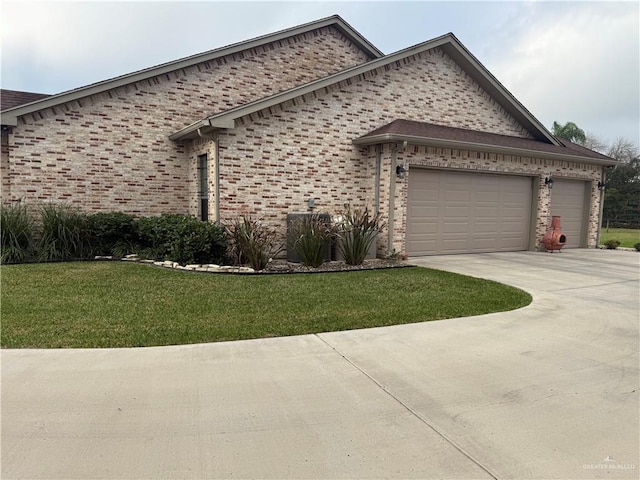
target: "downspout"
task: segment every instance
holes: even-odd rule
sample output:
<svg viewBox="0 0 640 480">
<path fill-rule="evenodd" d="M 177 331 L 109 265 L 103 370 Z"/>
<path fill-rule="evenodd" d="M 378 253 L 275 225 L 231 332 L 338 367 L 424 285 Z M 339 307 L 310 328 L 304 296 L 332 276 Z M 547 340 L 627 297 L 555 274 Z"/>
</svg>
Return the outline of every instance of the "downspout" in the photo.
<svg viewBox="0 0 640 480">
<path fill-rule="evenodd" d="M 596 240 L 596 244 L 595 248 L 597 249 L 599 247 L 600 243 L 601 232 L 603 220 L 603 216 L 604 202 L 605 192 L 604 187 L 601 191 L 599 188 L 600 197 L 599 212 L 599 223 L 597 231 Z M 602 167 L 601 183 L 606 185 L 606 167 Z"/>
<path fill-rule="evenodd" d="M 220 207 L 219 209 L 220 201 L 220 178 L 219 143 L 219 135 L 215 135 L 215 138 L 213 139 L 215 148 L 215 163 L 214 194 L 214 198 L 215 204 L 214 211 L 215 221 L 218 222 L 220 221 Z"/>
<path fill-rule="evenodd" d="M 387 255 L 390 256 L 393 254 L 394 220 L 395 198 L 395 175 L 397 159 L 397 144 L 391 144 L 391 158 L 390 181 L 389 196 L 388 233 L 388 248 Z"/>
<path fill-rule="evenodd" d="M 381 163 L 382 145 L 378 144 L 376 147 L 376 152 L 375 175 L 375 186 L 374 211 L 375 215 L 378 215 L 380 208 L 380 187 L 381 167 Z"/>
</svg>

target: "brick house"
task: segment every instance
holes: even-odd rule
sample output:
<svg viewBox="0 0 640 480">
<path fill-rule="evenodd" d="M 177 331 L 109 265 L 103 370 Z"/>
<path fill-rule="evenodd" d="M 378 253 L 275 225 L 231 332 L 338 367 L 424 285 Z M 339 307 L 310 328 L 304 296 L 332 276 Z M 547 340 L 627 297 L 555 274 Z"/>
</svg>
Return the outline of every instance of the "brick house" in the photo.
<svg viewBox="0 0 640 480">
<path fill-rule="evenodd" d="M 227 222 L 248 213 L 285 230 L 287 213 L 337 212 L 347 203 L 381 212 L 390 227 L 379 236 L 378 253 L 404 252 L 410 255 L 538 249 L 552 215 L 561 215 L 568 247 L 594 247 L 597 241 L 602 195 L 598 187 L 613 159 L 552 136 L 451 33 L 386 56 L 337 15 L 307 24 L 51 96 L 25 97 L 26 103 L 2 106 L 2 202 L 65 202 L 89 211 L 122 211 L 134 214 L 189 213 L 211 221 Z"/>
</svg>

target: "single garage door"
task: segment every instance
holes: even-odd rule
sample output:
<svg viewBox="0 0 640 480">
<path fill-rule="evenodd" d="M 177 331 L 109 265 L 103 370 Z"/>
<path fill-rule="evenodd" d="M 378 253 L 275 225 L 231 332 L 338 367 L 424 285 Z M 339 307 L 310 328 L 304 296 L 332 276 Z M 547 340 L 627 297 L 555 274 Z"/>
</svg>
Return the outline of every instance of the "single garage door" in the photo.
<svg viewBox="0 0 640 480">
<path fill-rule="evenodd" d="M 408 255 L 472 253 L 528 250 L 532 193 L 532 182 L 531 177 L 424 170 L 412 168 L 409 175 L 406 249 Z"/>
<path fill-rule="evenodd" d="M 565 248 L 576 248 L 584 246 L 586 235 L 586 206 L 587 182 L 562 179 L 554 179 L 551 195 L 551 216 L 561 216 L 560 222 L 561 228 L 567 239 L 565 244 Z"/>
</svg>

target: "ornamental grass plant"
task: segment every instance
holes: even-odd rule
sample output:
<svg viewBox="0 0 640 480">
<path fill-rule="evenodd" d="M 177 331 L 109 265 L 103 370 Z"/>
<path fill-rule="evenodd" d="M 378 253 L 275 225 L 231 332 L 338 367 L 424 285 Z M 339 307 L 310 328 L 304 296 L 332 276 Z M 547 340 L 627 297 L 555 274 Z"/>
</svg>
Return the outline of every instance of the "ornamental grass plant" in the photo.
<svg viewBox="0 0 640 480">
<path fill-rule="evenodd" d="M 344 211 L 340 212 L 341 220 L 338 225 L 338 247 L 345 261 L 349 265 L 361 265 L 364 261 L 371 247 L 376 240 L 378 232 L 385 226 L 380 213 L 372 214 L 366 206 L 364 210 L 358 209 L 353 209 L 347 204 Z"/>
<path fill-rule="evenodd" d="M 313 214 L 299 218 L 292 225 L 289 241 L 298 255 L 303 265 L 316 268 L 323 264 L 326 260 L 331 247 L 331 242 L 335 235 L 335 228 L 332 226 L 330 217 L 326 215 Z"/>
<path fill-rule="evenodd" d="M 0 259 L 1 263 L 20 263 L 26 261 L 33 255 L 34 249 L 34 223 L 24 204 L 19 203 L 17 204 L 0 206 Z"/>
<path fill-rule="evenodd" d="M 254 270 L 259 271 L 263 270 L 267 267 L 269 260 L 284 250 L 280 237 L 276 230 L 269 227 L 260 221 L 249 216 L 242 215 L 239 219 L 235 220 L 227 229 L 230 253 L 237 264 L 241 264 L 248 263 Z"/>
<path fill-rule="evenodd" d="M 74 260 L 85 258 L 90 254 L 89 238 L 87 234 L 87 215 L 80 213 L 76 208 L 66 205 L 46 204 L 40 207 L 41 237 L 38 246 L 38 259 L 44 262 Z"/>
</svg>

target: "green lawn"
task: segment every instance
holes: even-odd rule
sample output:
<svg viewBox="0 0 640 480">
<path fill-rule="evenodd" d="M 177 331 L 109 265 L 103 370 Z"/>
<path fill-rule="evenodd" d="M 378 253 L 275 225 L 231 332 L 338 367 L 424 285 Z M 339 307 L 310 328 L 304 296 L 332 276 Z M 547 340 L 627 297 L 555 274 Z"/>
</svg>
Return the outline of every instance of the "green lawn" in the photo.
<svg viewBox="0 0 640 480">
<path fill-rule="evenodd" d="M 623 247 L 634 248 L 635 244 L 640 242 L 640 229 L 633 229 L 611 228 L 610 229 L 602 228 L 600 235 L 600 245 L 609 240 L 617 240 L 621 242 L 619 246 Z"/>
<path fill-rule="evenodd" d="M 515 309 L 531 303 L 530 295 L 518 289 L 489 281 L 423 268 L 407 268 L 334 273 L 243 276 L 192 273 L 121 262 L 81 262 L 25 265 L 5 265 L 1 267 L 1 345 L 5 348 L 127 347 L 195 343 L 293 335 L 426 321 Z"/>
</svg>

